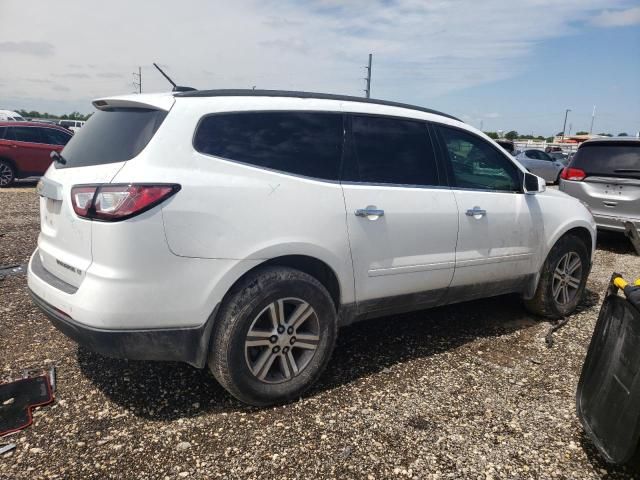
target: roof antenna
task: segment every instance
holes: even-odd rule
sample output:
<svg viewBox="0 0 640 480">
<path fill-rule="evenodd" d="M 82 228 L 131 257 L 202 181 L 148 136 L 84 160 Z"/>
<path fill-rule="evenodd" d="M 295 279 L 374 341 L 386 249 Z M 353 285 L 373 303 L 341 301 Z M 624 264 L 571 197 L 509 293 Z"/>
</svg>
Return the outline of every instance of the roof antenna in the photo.
<svg viewBox="0 0 640 480">
<path fill-rule="evenodd" d="M 192 87 L 183 86 L 179 86 L 159 67 L 154 61 L 153 65 L 169 82 L 173 86 L 172 91 L 177 92 L 195 91 L 196 89 Z"/>
</svg>

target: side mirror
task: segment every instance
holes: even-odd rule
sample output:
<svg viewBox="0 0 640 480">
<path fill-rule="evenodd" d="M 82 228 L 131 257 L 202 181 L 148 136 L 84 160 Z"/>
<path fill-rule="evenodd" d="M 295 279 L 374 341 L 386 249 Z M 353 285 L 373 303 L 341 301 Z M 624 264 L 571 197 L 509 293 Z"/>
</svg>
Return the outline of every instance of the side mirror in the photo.
<svg viewBox="0 0 640 480">
<path fill-rule="evenodd" d="M 544 179 L 533 174 L 528 172 L 526 172 L 524 176 L 523 189 L 525 194 L 532 194 L 541 193 L 546 190 L 546 183 Z"/>
</svg>

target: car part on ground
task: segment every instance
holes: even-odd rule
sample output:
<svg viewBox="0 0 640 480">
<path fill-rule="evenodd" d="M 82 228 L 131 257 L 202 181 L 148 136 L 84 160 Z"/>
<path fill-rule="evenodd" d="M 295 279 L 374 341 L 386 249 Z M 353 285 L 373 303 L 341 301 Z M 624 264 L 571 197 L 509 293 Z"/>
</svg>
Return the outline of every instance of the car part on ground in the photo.
<svg viewBox="0 0 640 480">
<path fill-rule="evenodd" d="M 625 222 L 632 222 L 636 228 L 640 227 L 640 139 L 629 137 L 617 137 L 609 139 L 594 139 L 583 142 L 561 176 L 559 189 L 587 204 L 592 212 L 599 229 L 625 232 Z"/>
<path fill-rule="evenodd" d="M 640 378 L 640 296 L 640 280 L 636 280 L 636 285 L 630 285 L 617 274 L 613 274 L 606 297 L 603 302 L 595 329 L 583 367 L 578 386 L 576 398 L 578 416 L 588 436 L 608 462 L 616 464 L 637 463 L 640 458 Z M 626 299 L 618 295 L 619 290 L 623 290 Z"/>
<path fill-rule="evenodd" d="M 32 423 L 32 409 L 39 406 L 47 405 L 53 401 L 53 391 L 51 386 L 49 374 L 45 374 L 28 378 L 24 378 L 8 383 L 0 384 L 0 436 L 26 428 Z"/>
<path fill-rule="evenodd" d="M 98 110 L 72 139 L 39 184 L 42 233 L 29 265 L 28 283 L 34 302 L 49 316 L 56 327 L 81 344 L 102 354 L 136 359 L 184 361 L 202 369 L 208 363 L 218 380 L 235 396 L 256 406 L 295 399 L 318 378 L 329 358 L 339 326 L 366 319 L 513 292 L 541 302 L 537 312 L 552 317 L 569 314 L 580 299 L 596 243 L 593 220 L 582 204 L 545 186 L 544 180 L 530 173 L 483 134 L 452 117 L 421 108 L 344 97 L 286 92 L 235 91 L 137 95 L 102 99 L 93 102 Z M 550 272 L 540 272 L 549 256 L 554 255 Z M 295 312 L 305 315 L 304 322 L 296 325 Z M 276 324 L 268 313 L 281 310 Z"/>
</svg>

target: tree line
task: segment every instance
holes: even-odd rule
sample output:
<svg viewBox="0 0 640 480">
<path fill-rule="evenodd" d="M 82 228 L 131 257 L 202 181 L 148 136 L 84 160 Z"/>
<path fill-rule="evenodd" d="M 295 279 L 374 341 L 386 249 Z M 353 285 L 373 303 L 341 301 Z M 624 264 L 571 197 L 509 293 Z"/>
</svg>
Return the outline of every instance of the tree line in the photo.
<svg viewBox="0 0 640 480">
<path fill-rule="evenodd" d="M 536 140 L 545 141 L 549 143 L 553 142 L 554 137 L 550 137 L 527 135 L 520 135 L 517 131 L 513 130 L 506 133 L 503 137 L 509 140 Z M 499 137 L 498 133 L 489 131 L 484 133 L 492 139 L 498 139 Z M 596 135 L 600 136 L 613 137 L 612 133 L 599 133 Z M 574 135 L 588 135 L 590 132 L 583 131 L 579 131 Z M 622 137 L 628 136 L 628 133 L 624 132 L 620 132 L 617 136 Z M 560 137 L 564 133 L 560 132 L 555 135 Z"/>
<path fill-rule="evenodd" d="M 37 111 L 27 111 L 23 109 L 15 110 L 24 118 L 37 119 L 48 119 L 71 120 L 86 121 L 92 114 L 82 114 L 79 112 L 75 111 L 69 114 L 65 114 L 61 115 L 51 114 L 47 112 L 42 113 Z"/>
</svg>

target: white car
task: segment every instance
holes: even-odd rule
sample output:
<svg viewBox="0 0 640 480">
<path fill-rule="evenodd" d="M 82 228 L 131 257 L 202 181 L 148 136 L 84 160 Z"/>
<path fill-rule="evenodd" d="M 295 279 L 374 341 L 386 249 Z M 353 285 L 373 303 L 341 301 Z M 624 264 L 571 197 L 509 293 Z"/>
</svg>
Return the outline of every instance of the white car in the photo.
<svg viewBox="0 0 640 480">
<path fill-rule="evenodd" d="M 0 110 L 0 121 L 19 121 L 24 122 L 25 120 L 20 114 L 14 111 L 8 110 Z"/>
<path fill-rule="evenodd" d="M 59 125 L 66 128 L 71 131 L 75 133 L 85 124 L 85 121 L 71 120 L 61 120 L 56 123 Z"/>
<path fill-rule="evenodd" d="M 557 191 L 545 191 L 545 181 L 531 174 L 481 132 L 448 115 L 409 105 L 332 95 L 273 91 L 215 90 L 168 94 L 142 94 L 95 100 L 97 111 L 68 144 L 40 182 L 41 234 L 28 268 L 28 285 L 33 298 L 60 330 L 86 347 L 106 355 L 133 359 L 178 360 L 200 368 L 208 366 L 221 384 L 238 399 L 254 405 L 266 405 L 298 398 L 319 376 L 329 360 L 339 327 L 360 320 L 511 292 L 522 295 L 530 311 L 555 318 L 570 314 L 582 297 L 595 248 L 596 230 L 592 216 L 580 202 Z"/>
<path fill-rule="evenodd" d="M 565 166 L 560 160 L 554 158 L 544 151 L 536 149 L 528 149 L 517 153 L 516 158 L 527 170 L 536 175 L 542 177 L 547 183 L 559 183 L 560 176 Z"/>
</svg>

